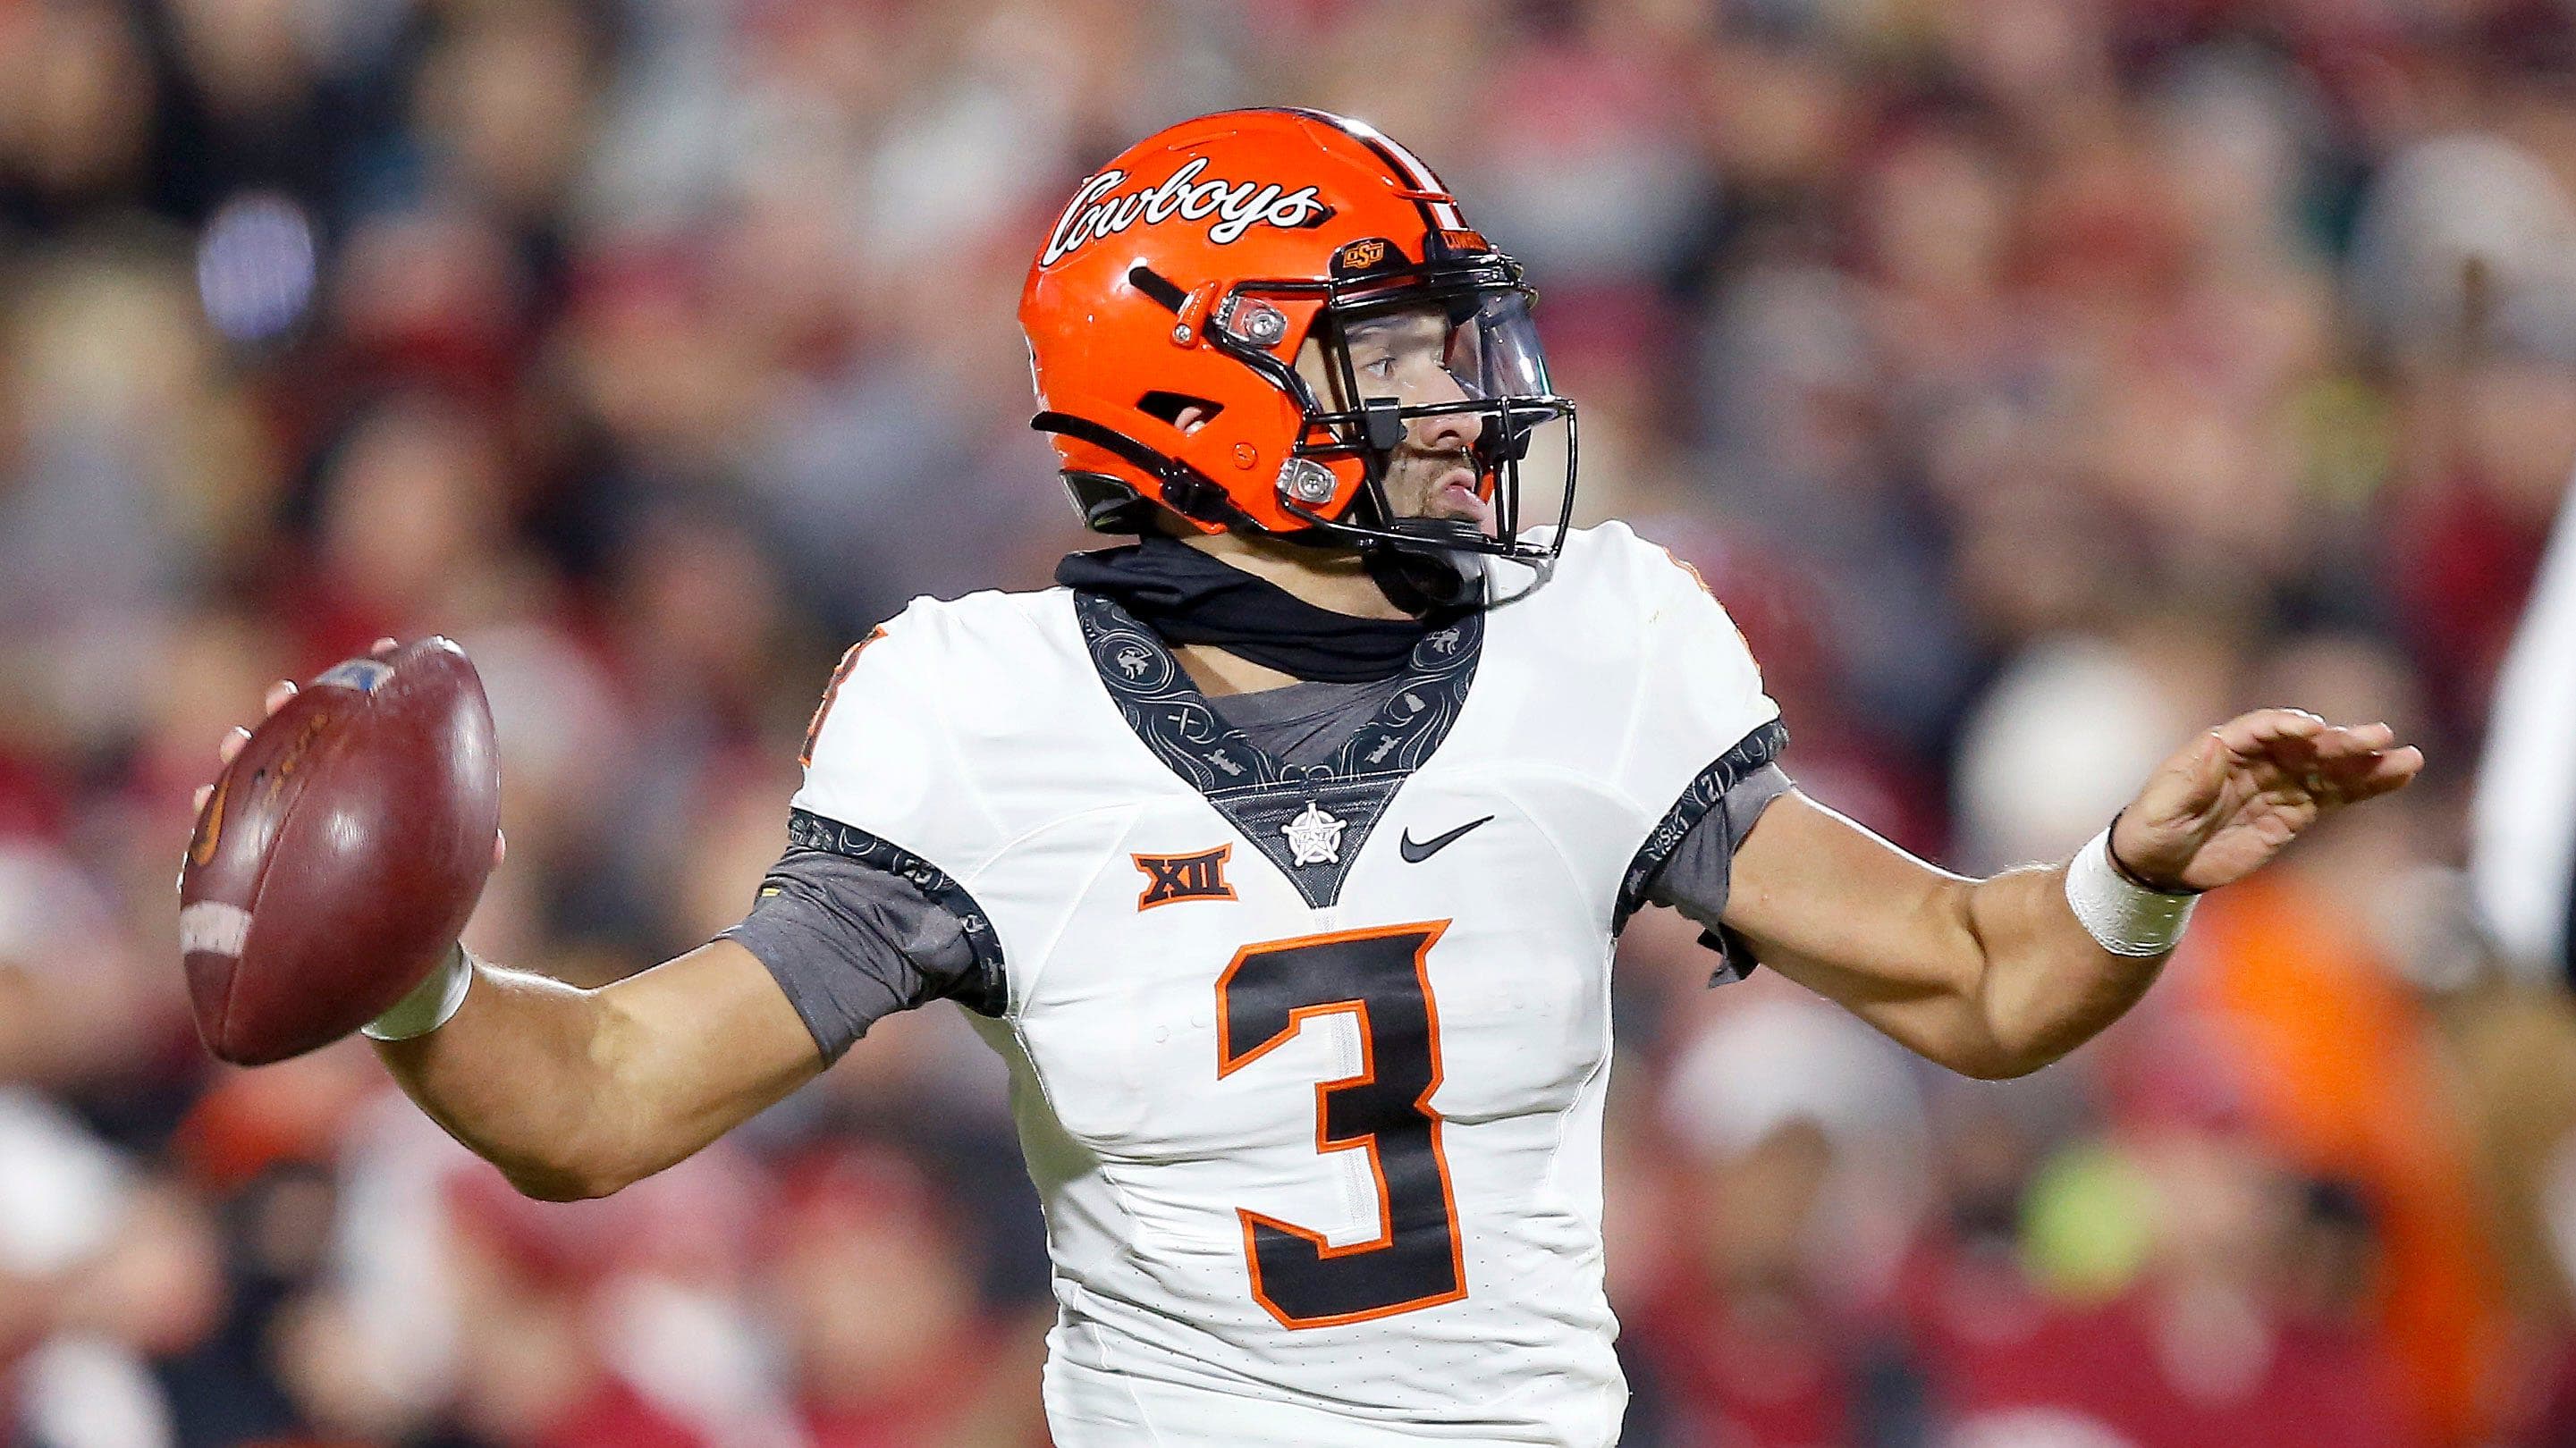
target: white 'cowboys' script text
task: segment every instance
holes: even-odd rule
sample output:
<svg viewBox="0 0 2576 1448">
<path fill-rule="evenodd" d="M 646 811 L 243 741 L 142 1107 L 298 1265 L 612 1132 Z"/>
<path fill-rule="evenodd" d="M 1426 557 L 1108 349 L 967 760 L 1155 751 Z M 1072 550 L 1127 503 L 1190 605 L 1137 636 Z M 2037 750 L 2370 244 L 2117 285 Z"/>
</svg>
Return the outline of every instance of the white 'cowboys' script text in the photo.
<svg viewBox="0 0 2576 1448">
<path fill-rule="evenodd" d="M 1119 233 L 1140 222 L 1155 226 L 1175 217 L 1189 222 L 1215 217 L 1207 232 L 1210 241 L 1220 245 L 1234 243 L 1255 223 L 1291 229 L 1312 224 L 1331 212 L 1312 185 L 1289 191 L 1278 184 L 1196 179 L 1209 163 L 1196 157 L 1155 187 L 1114 197 L 1107 196 L 1128 174 L 1113 168 L 1086 180 L 1062 214 L 1041 256 L 1041 265 L 1051 265 L 1088 242 Z"/>
</svg>

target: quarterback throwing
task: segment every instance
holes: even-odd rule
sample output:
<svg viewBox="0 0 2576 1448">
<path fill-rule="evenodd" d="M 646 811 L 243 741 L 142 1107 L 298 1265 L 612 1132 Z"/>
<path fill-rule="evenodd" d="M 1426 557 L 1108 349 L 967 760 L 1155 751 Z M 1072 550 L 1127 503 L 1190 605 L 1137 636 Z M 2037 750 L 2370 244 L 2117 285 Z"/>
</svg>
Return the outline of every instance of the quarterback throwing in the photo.
<svg viewBox="0 0 2576 1448">
<path fill-rule="evenodd" d="M 1472 228 L 1430 168 L 1369 126 L 1310 111 L 1249 110 L 1202 117 L 1146 139 L 1084 181 L 1040 245 L 1019 310 L 1063 480 L 1090 526 L 1135 541 L 1066 559 L 1051 590 L 916 602 L 846 654 L 809 729 L 787 849 L 743 922 L 703 948 L 598 990 L 579 990 L 464 955 L 370 1028 L 384 1062 L 422 1108 L 533 1196 L 602 1195 L 684 1158 L 821 1071 L 888 1012 L 956 999 L 1008 1066 L 1019 1134 L 1045 1209 L 1058 1306 L 1043 1391 L 1059 1445 L 1611 1444 L 1626 1403 L 1603 1286 L 1601 1137 L 1614 940 L 1636 910 L 1666 905 L 1704 925 L 1721 979 L 1768 967 L 1829 997 L 1932 1061 L 1981 1078 L 2032 1072 L 2098 1033 L 2147 989 L 2200 893 L 2245 877 L 2328 811 L 2405 785 L 2423 762 L 2383 725 L 2337 726 L 2293 709 L 2260 710 L 2215 726 L 2167 762 L 2072 861 L 1972 881 L 1925 864 L 1803 796 L 1787 773 L 1788 733 L 1738 632 L 1693 572 L 1619 523 L 1573 528 L 1576 408 L 1550 385 L 1520 266 Z"/>
</svg>

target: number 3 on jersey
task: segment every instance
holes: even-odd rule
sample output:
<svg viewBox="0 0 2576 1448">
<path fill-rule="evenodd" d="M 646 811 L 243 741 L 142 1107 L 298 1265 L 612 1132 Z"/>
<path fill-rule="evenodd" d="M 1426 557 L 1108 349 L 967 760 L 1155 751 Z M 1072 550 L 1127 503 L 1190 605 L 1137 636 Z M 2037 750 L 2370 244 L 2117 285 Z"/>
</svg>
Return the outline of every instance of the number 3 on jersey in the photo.
<svg viewBox="0 0 2576 1448">
<path fill-rule="evenodd" d="M 1254 1296 L 1286 1328 L 1310 1328 L 1357 1322 L 1460 1300 L 1467 1295 L 1457 1213 L 1441 1139 L 1442 1119 L 1429 1104 L 1442 1079 L 1437 1011 L 1424 963 L 1447 920 L 1304 937 L 1247 946 L 1216 982 L 1220 1079 L 1295 1037 L 1309 1019 L 1347 1013 L 1357 1026 L 1362 1058 L 1356 1075 L 1315 1084 L 1318 1152 L 1365 1151 L 1375 1182 L 1382 1228 L 1374 1239 L 1335 1248 L 1322 1234 L 1240 1208 Z"/>
</svg>

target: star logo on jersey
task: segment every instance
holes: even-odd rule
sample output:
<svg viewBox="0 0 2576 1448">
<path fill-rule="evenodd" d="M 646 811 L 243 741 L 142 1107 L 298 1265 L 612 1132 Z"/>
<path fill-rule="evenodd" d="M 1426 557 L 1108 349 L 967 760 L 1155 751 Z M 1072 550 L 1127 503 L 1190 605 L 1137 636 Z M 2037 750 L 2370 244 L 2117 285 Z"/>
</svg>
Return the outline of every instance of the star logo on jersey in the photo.
<svg viewBox="0 0 2576 1448">
<path fill-rule="evenodd" d="M 1231 852 L 1231 844 L 1197 854 L 1165 856 L 1136 853 L 1130 857 L 1148 881 L 1140 895 L 1137 906 L 1139 911 L 1184 900 L 1201 899 L 1230 900 L 1238 898 L 1223 873 Z"/>
<path fill-rule="evenodd" d="M 1346 822 L 1325 811 L 1316 803 L 1309 802 L 1302 813 L 1281 827 L 1291 850 L 1293 864 L 1300 867 L 1321 864 L 1338 864 L 1340 841 Z"/>
</svg>

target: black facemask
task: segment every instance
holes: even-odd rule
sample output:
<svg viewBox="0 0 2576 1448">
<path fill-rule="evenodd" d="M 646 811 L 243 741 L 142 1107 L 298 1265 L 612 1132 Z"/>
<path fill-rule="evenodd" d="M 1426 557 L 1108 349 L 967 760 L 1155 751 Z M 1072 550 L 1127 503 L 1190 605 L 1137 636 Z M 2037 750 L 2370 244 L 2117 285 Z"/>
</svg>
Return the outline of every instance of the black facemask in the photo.
<svg viewBox="0 0 2576 1448">
<path fill-rule="evenodd" d="M 1172 645 L 1207 644 L 1305 680 L 1350 683 L 1376 682 L 1397 675 L 1426 634 L 1446 626 L 1471 607 L 1472 592 L 1454 585 L 1438 588 L 1462 601 L 1444 603 L 1418 591 L 1420 617 L 1391 620 L 1360 618 L 1317 607 L 1177 539 L 1151 534 L 1135 545 L 1066 556 L 1055 573 L 1058 584 L 1110 598 Z M 1382 573 L 1379 559 L 1370 557 L 1369 573 L 1399 606 L 1415 607 Z"/>
</svg>

